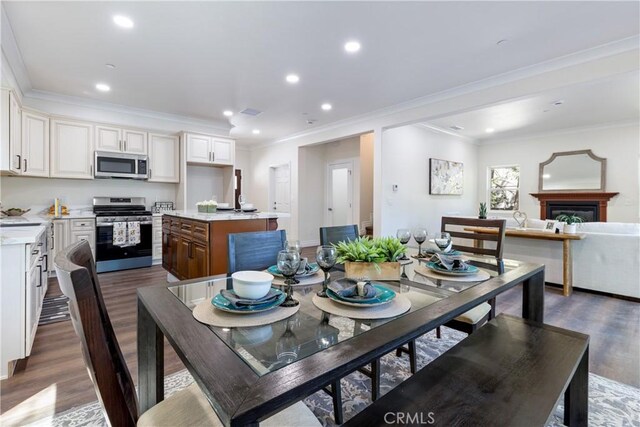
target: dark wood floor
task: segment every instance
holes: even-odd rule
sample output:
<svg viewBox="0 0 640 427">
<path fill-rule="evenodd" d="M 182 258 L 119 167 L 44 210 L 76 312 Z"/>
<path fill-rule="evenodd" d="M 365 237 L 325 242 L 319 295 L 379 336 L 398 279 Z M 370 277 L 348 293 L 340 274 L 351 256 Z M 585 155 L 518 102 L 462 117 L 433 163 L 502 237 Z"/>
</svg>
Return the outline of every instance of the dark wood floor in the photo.
<svg viewBox="0 0 640 427">
<path fill-rule="evenodd" d="M 39 326 L 32 353 L 23 371 L 1 382 L 0 424 L 7 425 L 12 424 L 16 425 L 97 400 L 82 360 L 79 344 L 70 322 Z M 563 297 L 559 289 L 547 287 L 545 317 L 546 323 L 582 332 L 591 335 L 590 371 L 605 377 L 638 387 L 640 386 L 640 303 L 580 292 L 576 292 L 569 298 Z M 136 288 L 164 284 L 167 276 L 160 266 L 145 269 L 101 274 L 100 279 L 106 304 L 119 342 L 134 379 L 137 379 L 136 348 Z M 517 287 L 498 297 L 498 311 L 520 315 L 521 305 L 521 288 Z M 170 374 L 185 368 L 170 346 L 166 343 L 165 360 L 165 374 Z M 52 278 L 49 293 L 59 293 L 56 280 Z"/>
</svg>

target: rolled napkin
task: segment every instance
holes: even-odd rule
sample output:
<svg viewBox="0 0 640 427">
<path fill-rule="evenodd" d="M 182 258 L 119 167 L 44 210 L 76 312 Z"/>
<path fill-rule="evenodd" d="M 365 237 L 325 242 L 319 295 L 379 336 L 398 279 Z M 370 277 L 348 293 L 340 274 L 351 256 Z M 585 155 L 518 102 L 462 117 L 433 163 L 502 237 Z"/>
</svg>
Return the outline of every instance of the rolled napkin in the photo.
<svg viewBox="0 0 640 427">
<path fill-rule="evenodd" d="M 254 306 L 267 304 L 272 302 L 276 300 L 280 294 L 275 289 L 271 288 L 267 294 L 263 297 L 259 299 L 252 299 L 242 298 L 237 295 L 233 291 L 224 289 L 220 291 L 221 295 L 230 302 L 232 306 L 238 308 Z"/>
<path fill-rule="evenodd" d="M 370 281 L 358 281 L 354 279 L 343 278 L 332 282 L 328 286 L 328 288 L 341 297 L 361 299 L 368 299 L 375 298 L 377 294 L 377 291 Z"/>
<path fill-rule="evenodd" d="M 450 271 L 466 271 L 470 266 L 466 263 L 465 263 L 461 255 L 446 255 L 439 253 L 435 253 L 430 260 L 430 261 L 437 265 Z"/>
</svg>

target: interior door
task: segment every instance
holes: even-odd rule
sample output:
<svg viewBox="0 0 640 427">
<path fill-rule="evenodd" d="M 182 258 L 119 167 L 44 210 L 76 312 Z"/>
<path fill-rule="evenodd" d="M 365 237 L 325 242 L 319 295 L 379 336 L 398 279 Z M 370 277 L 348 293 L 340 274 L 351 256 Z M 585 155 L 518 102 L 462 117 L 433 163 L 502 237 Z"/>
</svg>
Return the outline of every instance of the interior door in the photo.
<svg viewBox="0 0 640 427">
<path fill-rule="evenodd" d="M 342 163 L 329 164 L 328 169 L 327 177 L 328 199 L 328 221 L 330 226 L 336 226 L 353 224 L 353 209 L 352 204 L 353 186 L 352 173 L 353 167 L 352 162 L 344 162 Z"/>
<path fill-rule="evenodd" d="M 290 168 L 288 164 L 274 167 L 271 168 L 270 175 L 270 211 L 280 213 L 290 213 Z M 278 220 L 279 229 L 283 229 L 289 232 L 290 219 L 287 217 L 280 217 Z"/>
</svg>

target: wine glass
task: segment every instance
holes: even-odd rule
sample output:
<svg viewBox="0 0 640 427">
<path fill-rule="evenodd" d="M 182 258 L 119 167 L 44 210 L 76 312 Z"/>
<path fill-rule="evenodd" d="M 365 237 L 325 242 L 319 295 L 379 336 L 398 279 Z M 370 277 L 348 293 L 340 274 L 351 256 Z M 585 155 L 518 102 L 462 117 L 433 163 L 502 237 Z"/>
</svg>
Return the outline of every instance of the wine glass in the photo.
<svg viewBox="0 0 640 427">
<path fill-rule="evenodd" d="M 421 248 L 422 243 L 426 241 L 428 233 L 426 228 L 419 227 L 413 230 L 413 236 L 415 240 L 418 244 L 418 257 L 421 257 L 422 253 Z"/>
<path fill-rule="evenodd" d="M 300 264 L 300 253 L 294 250 L 283 250 L 278 253 L 277 260 L 277 268 L 285 278 L 286 292 L 287 296 L 285 300 L 282 304 L 283 307 L 293 307 L 298 305 L 299 301 L 293 299 L 293 284 L 297 283 L 294 278 Z"/>
<path fill-rule="evenodd" d="M 317 293 L 317 296 L 326 298 L 327 296 L 326 292 L 329 282 L 329 277 L 328 273 L 331 268 L 336 264 L 337 258 L 337 251 L 335 247 L 328 245 L 318 246 L 316 253 L 316 260 L 319 266 L 324 272 L 324 277 L 323 286 L 322 290 Z"/>
<path fill-rule="evenodd" d="M 411 238 L 411 231 L 408 229 L 398 229 L 397 232 L 396 236 L 403 245 L 407 245 Z M 403 257 L 403 259 L 407 259 L 406 254 Z"/>
<path fill-rule="evenodd" d="M 301 248 L 299 240 L 289 240 L 285 242 L 285 249 L 288 250 L 293 250 L 298 252 L 299 253 L 301 252 Z"/>
<path fill-rule="evenodd" d="M 451 243 L 451 237 L 449 233 L 447 232 L 436 232 L 434 236 L 434 242 L 439 249 L 444 252 L 449 246 Z"/>
<path fill-rule="evenodd" d="M 240 210 L 242 210 L 244 209 L 244 205 L 246 202 L 246 198 L 244 195 L 240 194 L 238 197 L 238 203 L 240 206 Z"/>
</svg>

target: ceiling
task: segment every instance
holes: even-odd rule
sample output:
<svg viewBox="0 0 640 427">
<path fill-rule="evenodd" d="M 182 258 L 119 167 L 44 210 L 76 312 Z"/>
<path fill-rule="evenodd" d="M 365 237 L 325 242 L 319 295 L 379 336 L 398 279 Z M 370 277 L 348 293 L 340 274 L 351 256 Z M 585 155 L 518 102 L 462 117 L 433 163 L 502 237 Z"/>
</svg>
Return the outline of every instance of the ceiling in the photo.
<svg viewBox="0 0 640 427">
<path fill-rule="evenodd" d="M 482 142 L 517 138 L 522 136 L 549 132 L 564 129 L 598 125 L 633 120 L 638 121 L 640 117 L 640 71 L 611 76 L 601 80 L 568 86 L 476 110 L 428 121 L 427 124 Z M 453 130 L 451 126 L 460 126 L 463 130 Z M 487 133 L 488 128 L 495 129 L 492 133 Z"/>
<path fill-rule="evenodd" d="M 295 133 L 390 106 L 478 80 L 639 34 L 639 2 L 214 2 L 21 2 L 3 3 L 33 89 L 214 121 L 228 121 L 221 113 L 228 108 L 236 113 L 229 121 L 235 127 L 230 133 L 242 143 L 268 142 Z M 129 16 L 136 24 L 130 30 L 116 27 L 111 17 L 117 14 Z M 363 48 L 354 55 L 343 51 L 345 41 L 359 39 Z M 257 117 L 243 117 L 236 112 L 248 107 L 264 111 Z M 298 73 L 301 82 L 292 85 L 284 81 L 286 73 Z M 109 83 L 111 91 L 103 94 L 94 89 L 97 82 Z M 334 105 L 327 113 L 319 108 L 324 101 Z M 252 135 L 252 129 L 260 129 L 260 135 Z M 114 70 L 104 66 L 108 63 L 116 65 Z"/>
</svg>

